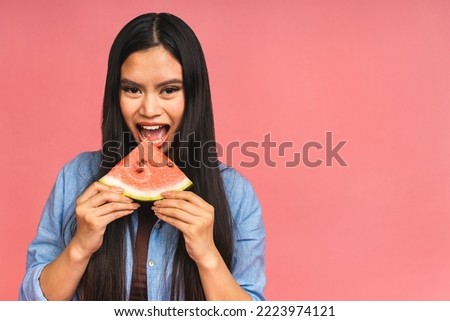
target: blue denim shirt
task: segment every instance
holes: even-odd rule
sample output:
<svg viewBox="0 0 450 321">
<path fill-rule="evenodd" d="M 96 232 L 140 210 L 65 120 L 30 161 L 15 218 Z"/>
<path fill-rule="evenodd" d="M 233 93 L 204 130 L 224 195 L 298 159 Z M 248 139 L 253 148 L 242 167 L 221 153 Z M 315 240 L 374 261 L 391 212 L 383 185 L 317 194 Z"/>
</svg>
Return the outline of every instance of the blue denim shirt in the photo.
<svg viewBox="0 0 450 321">
<path fill-rule="evenodd" d="M 60 254 L 71 239 L 69 219 L 75 210 L 75 201 L 82 191 L 92 183 L 100 164 L 100 152 L 86 152 L 81 154 L 65 166 L 60 172 L 44 209 L 38 228 L 37 235 L 29 246 L 27 258 L 26 273 L 20 288 L 19 300 L 47 300 L 42 292 L 39 281 L 43 268 Z M 265 275 L 265 232 L 262 220 L 260 204 L 250 182 L 232 168 L 221 165 L 221 172 L 232 215 L 235 244 L 235 253 L 232 261 L 231 272 L 238 284 L 255 300 L 264 300 L 263 292 L 266 280 Z M 176 229 L 168 224 L 158 220 L 151 232 L 149 245 L 147 271 L 148 295 L 149 300 L 169 300 L 169 287 L 172 260 L 175 248 L 174 239 L 177 233 Z M 132 264 L 132 240 L 128 238 L 126 242 L 127 248 L 126 266 L 128 290 L 131 286 Z M 132 222 L 137 228 L 137 211 L 132 216 Z"/>
</svg>

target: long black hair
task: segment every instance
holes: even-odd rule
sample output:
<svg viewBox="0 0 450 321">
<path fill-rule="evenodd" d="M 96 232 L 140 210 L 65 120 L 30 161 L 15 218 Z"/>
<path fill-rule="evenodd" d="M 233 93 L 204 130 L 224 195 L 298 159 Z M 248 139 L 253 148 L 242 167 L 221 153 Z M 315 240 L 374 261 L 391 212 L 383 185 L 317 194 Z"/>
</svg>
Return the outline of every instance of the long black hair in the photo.
<svg viewBox="0 0 450 321">
<path fill-rule="evenodd" d="M 167 13 L 152 13 L 139 16 L 128 23 L 119 33 L 114 41 L 110 52 L 103 105 L 102 136 L 103 143 L 102 164 L 99 170 L 98 177 L 102 176 L 122 158 L 135 143 L 124 121 L 119 105 L 120 74 L 121 66 L 130 54 L 157 46 L 161 46 L 170 52 L 182 66 L 185 106 L 183 120 L 169 151 L 174 161 L 194 183 L 191 190 L 213 206 L 215 210 L 214 229 L 214 241 L 226 264 L 230 267 L 233 251 L 233 240 L 231 216 L 220 173 L 215 146 L 215 138 L 211 97 L 207 69 L 203 52 L 197 37 L 189 26 L 179 18 Z M 127 293 L 125 275 L 125 235 L 130 229 L 130 216 L 112 222 L 107 226 L 101 248 L 92 256 L 79 287 L 78 294 L 80 299 L 89 300 L 125 300 Z M 173 258 L 170 291 L 170 300 L 204 300 L 205 297 L 196 264 L 189 256 L 186 250 L 183 237 L 179 231 L 175 253 Z M 111 148 L 111 144 L 117 144 L 116 148 Z"/>
</svg>

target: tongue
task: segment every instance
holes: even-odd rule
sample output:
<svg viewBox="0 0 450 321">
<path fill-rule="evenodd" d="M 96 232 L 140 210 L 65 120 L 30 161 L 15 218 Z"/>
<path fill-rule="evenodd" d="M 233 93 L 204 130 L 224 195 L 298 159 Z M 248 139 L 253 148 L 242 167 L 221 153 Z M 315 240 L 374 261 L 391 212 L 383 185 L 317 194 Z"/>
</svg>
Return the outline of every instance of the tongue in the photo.
<svg viewBox="0 0 450 321">
<path fill-rule="evenodd" d="M 165 126 L 163 126 L 155 130 L 153 130 L 141 129 L 141 135 L 149 141 L 162 141 L 165 137 L 167 133 L 167 127 Z"/>
</svg>

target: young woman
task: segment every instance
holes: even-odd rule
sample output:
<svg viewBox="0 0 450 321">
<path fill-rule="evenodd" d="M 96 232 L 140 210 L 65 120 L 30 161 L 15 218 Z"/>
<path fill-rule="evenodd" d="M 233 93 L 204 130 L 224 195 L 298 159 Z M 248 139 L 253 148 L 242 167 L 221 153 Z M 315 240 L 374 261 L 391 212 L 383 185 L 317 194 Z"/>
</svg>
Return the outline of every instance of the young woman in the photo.
<svg viewBox="0 0 450 321">
<path fill-rule="evenodd" d="M 264 257 L 265 237 L 260 206 L 251 184 L 236 171 L 218 162 L 214 149 L 215 141 L 212 108 L 207 70 L 201 47 L 194 33 L 181 19 L 169 14 L 144 14 L 129 22 L 116 37 L 110 52 L 103 107 L 102 135 L 103 151 L 82 153 L 62 169 L 45 207 L 36 236 L 28 250 L 27 269 L 20 291 L 21 300 L 262 300 L 265 283 Z M 167 191 L 161 201 L 138 203 L 125 196 L 120 188 L 106 186 L 96 181 L 106 173 L 140 141 L 150 140 L 168 154 L 193 182 L 193 187 L 188 191 Z"/>
</svg>

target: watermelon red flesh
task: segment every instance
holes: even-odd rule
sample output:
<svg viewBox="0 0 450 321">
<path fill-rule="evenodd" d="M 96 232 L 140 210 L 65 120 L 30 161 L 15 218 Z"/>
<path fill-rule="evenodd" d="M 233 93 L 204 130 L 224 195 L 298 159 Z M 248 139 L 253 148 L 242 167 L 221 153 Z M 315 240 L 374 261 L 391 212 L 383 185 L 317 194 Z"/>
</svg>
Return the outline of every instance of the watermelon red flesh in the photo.
<svg viewBox="0 0 450 321">
<path fill-rule="evenodd" d="M 180 169 L 163 153 L 153 144 L 147 141 L 143 141 L 106 174 L 99 181 L 106 185 L 120 187 L 124 189 L 124 195 L 128 196 L 134 199 L 144 201 L 150 201 L 162 199 L 161 193 L 170 190 L 184 190 L 193 184 Z"/>
</svg>

